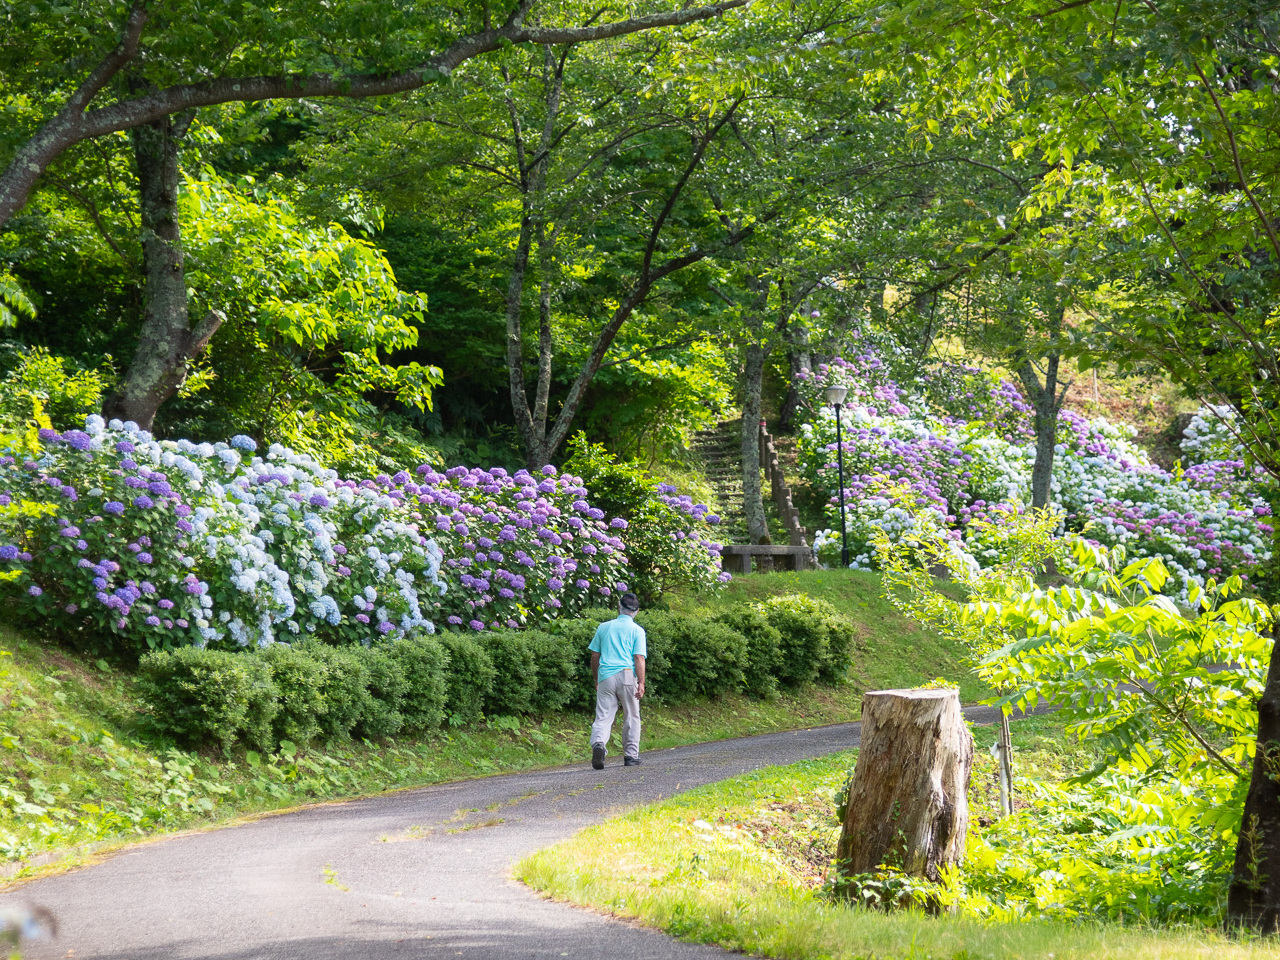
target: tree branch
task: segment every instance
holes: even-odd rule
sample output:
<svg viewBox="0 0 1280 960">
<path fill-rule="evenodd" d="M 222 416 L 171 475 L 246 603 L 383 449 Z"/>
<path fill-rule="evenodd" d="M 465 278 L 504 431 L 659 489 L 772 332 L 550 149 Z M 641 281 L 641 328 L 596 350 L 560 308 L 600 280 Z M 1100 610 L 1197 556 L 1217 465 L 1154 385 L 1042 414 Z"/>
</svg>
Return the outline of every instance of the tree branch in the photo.
<svg viewBox="0 0 1280 960">
<path fill-rule="evenodd" d="M 78 142 L 148 124 L 171 114 L 224 103 L 307 98 L 360 98 L 406 93 L 448 76 L 462 63 L 510 44 L 532 43 L 554 45 L 596 41 L 662 27 L 679 26 L 719 16 L 726 11 L 747 5 L 751 0 L 723 0 L 715 4 L 631 18 L 593 26 L 559 28 L 526 26 L 523 21 L 534 0 L 524 0 L 502 26 L 486 28 L 458 39 L 445 50 L 411 69 L 390 73 L 360 75 L 313 73 L 221 78 L 194 84 L 180 84 L 88 111 L 87 106 L 105 86 L 136 54 L 148 15 L 140 2 L 131 13 L 120 44 L 90 75 L 56 116 L 42 126 L 19 150 L 0 176 L 0 227 L 24 205 L 39 176 L 56 157 Z"/>
</svg>

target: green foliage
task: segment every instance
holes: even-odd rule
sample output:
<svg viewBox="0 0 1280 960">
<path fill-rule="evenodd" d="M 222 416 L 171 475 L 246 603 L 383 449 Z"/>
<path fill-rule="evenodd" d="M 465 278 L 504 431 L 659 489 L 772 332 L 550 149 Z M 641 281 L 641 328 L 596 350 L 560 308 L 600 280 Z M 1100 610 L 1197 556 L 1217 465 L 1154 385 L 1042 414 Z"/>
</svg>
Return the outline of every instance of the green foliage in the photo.
<svg viewBox="0 0 1280 960">
<path fill-rule="evenodd" d="M 154 722 L 158 729 L 182 742 L 197 744 L 212 740 L 228 749 L 240 738 L 264 747 L 272 742 L 271 728 L 280 691 L 273 683 L 270 665 L 262 660 L 223 651 L 203 650 L 188 646 L 172 652 L 163 651 L 147 654 L 140 663 L 140 693 L 152 710 Z"/>
<path fill-rule="evenodd" d="M 748 642 L 743 635 L 721 623 L 705 621 L 689 616 L 658 611 L 640 613 L 636 620 L 646 631 L 649 655 L 646 667 L 648 682 L 652 684 L 654 696 L 672 702 L 717 696 L 742 689 L 745 684 L 744 665 L 747 660 Z"/>
<path fill-rule="evenodd" d="M 0 269 L 0 328 L 14 326 L 20 317 L 34 318 L 36 314 L 35 306 L 22 287 L 8 270 Z"/>
<path fill-rule="evenodd" d="M 995 573 L 956 563 L 963 600 L 942 594 L 922 569 L 955 552 L 944 536 L 922 536 L 913 547 L 880 547 L 886 563 L 886 587 L 907 612 L 969 642 L 985 678 L 1005 694 L 997 702 L 1010 706 L 1052 705 L 1067 723 L 1067 733 L 1098 748 L 1098 762 L 1022 824 L 995 838 L 972 880 L 956 877 L 957 895 L 969 910 L 999 916 L 1018 913 L 1168 920 L 1216 918 L 1241 822 L 1241 810 L 1256 746 L 1257 708 L 1271 654 L 1273 610 L 1242 592 L 1239 577 L 1192 592 L 1193 610 L 1183 610 L 1159 592 L 1169 575 L 1158 559 L 1127 561 L 1122 548 L 1104 549 L 1075 536 L 1055 543 L 1047 538 L 1053 518 L 1030 515 L 1013 520 L 1004 533 L 1016 556 Z M 1042 588 L 1036 578 L 1046 557 L 1053 557 L 1065 584 Z M 1018 830 L 1041 832 L 1044 842 L 1028 843 Z M 1038 873 L 1052 861 L 1054 873 Z"/>
<path fill-rule="evenodd" d="M 10 342 L 0 345 L 0 369 L 7 371 L 0 381 L 0 431 L 25 431 L 32 422 L 59 430 L 83 428 L 86 417 L 100 409 L 103 394 L 110 384 L 110 371 L 77 369 L 74 361 L 52 355 L 44 347 L 27 347 Z"/>
<path fill-rule="evenodd" d="M 358 732 L 361 737 L 384 740 L 397 734 L 405 725 L 403 708 L 411 686 L 400 659 L 391 655 L 385 647 L 378 646 L 368 649 L 363 657 L 368 673 L 367 689 L 369 698 L 358 724 Z"/>
<path fill-rule="evenodd" d="M 271 189 L 248 180 L 233 186 L 207 171 L 201 179 L 188 179 L 180 198 L 193 314 L 220 310 L 228 319 L 211 345 L 205 362 L 207 393 L 188 410 L 214 424 L 220 418 L 262 440 L 280 441 L 332 463 L 370 455 L 357 450 L 379 445 L 358 437 L 359 423 L 377 420 L 377 411 L 366 398 L 379 395 L 419 411 L 431 406 L 432 391 L 442 383 L 440 369 L 411 362 L 386 364 L 380 354 L 413 348 L 419 336 L 415 325 L 427 309 L 423 298 L 401 291 L 389 264 L 376 248 L 333 224 L 323 228 L 304 222 L 278 182 Z M 397 441 L 414 445 L 402 432 Z"/>
<path fill-rule="evenodd" d="M 633 577 L 631 587 L 645 602 L 650 602 L 675 585 L 695 589 L 713 589 L 719 582 L 719 563 L 708 549 L 714 528 L 705 521 L 707 508 L 678 502 L 673 489 L 663 488 L 636 462 L 615 462 L 602 445 L 590 443 L 581 432 L 570 441 L 571 455 L 564 469 L 581 477 L 590 494 L 591 502 L 611 517 L 621 517 L 627 524 L 624 538 Z"/>
<path fill-rule="evenodd" d="M 566 703 L 567 707 L 587 710 L 593 709 L 595 701 L 595 678 L 591 675 L 588 648 L 600 623 L 613 618 L 617 612 L 587 610 L 578 618 L 552 620 L 542 628 L 548 634 L 556 638 L 561 649 L 567 651 L 566 656 L 573 657 L 577 665 L 573 694 Z"/>
<path fill-rule="evenodd" d="M 405 680 L 405 688 L 400 709 L 405 729 L 409 731 L 429 730 L 440 726 L 444 719 L 448 693 L 449 657 L 445 647 L 435 638 L 428 635 L 397 641 L 384 648 L 385 652 L 398 663 Z"/>
<path fill-rule="evenodd" d="M 321 644 L 305 644 L 303 648 L 306 654 L 319 662 L 324 670 L 320 694 L 326 707 L 320 718 L 321 732 L 329 738 L 348 739 L 362 721 L 374 711 L 375 703 L 369 689 L 371 674 L 366 649 L 358 647 L 333 647 Z"/>
<path fill-rule="evenodd" d="M 484 701 L 484 712 L 490 715 L 526 714 L 532 712 L 538 688 L 536 657 L 533 646 L 522 632 L 514 630 L 485 631 L 480 639 L 493 664 L 495 675 L 490 689 Z"/>
<path fill-rule="evenodd" d="M 743 665 L 744 687 L 747 692 L 755 696 L 766 698 L 776 695 L 778 687 L 776 672 L 782 661 L 782 635 L 763 613 L 750 607 L 737 607 L 724 610 L 711 617 L 711 622 L 725 626 L 742 635 L 747 643 Z"/>
<path fill-rule="evenodd" d="M 493 689 L 497 674 L 492 658 L 482 643 L 474 635 L 458 633 L 445 633 L 439 637 L 449 657 L 449 667 L 446 706 L 446 714 L 449 724 L 456 726 L 475 721 L 482 716 L 484 706 Z"/>
<path fill-rule="evenodd" d="M 269 746 L 286 741 L 306 745 L 317 738 L 321 731 L 321 719 L 327 712 L 325 685 L 328 671 L 326 665 L 303 648 L 276 643 L 264 649 L 257 655 L 269 666 L 278 692 L 279 700 L 273 728 L 274 740 Z"/>
<path fill-rule="evenodd" d="M 588 706 L 593 687 L 589 673 L 589 656 L 586 650 L 587 644 L 577 645 L 572 635 L 538 631 L 529 631 L 524 635 L 532 650 L 536 669 L 537 687 L 531 710 L 535 714 L 551 712 L 569 707 L 579 708 Z"/>
<path fill-rule="evenodd" d="M 758 604 L 757 609 L 780 635 L 778 677 L 784 684 L 795 685 L 817 679 L 830 683 L 844 681 L 850 665 L 855 633 L 852 623 L 839 615 L 828 602 L 800 594 L 793 594 L 768 599 Z"/>
</svg>

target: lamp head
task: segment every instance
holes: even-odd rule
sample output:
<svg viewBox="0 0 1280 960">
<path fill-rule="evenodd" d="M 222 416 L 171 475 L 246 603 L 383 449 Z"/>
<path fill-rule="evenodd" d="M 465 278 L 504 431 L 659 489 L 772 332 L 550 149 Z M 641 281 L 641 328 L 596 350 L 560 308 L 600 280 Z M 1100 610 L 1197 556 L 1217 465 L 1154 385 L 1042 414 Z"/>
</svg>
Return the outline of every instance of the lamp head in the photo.
<svg viewBox="0 0 1280 960">
<path fill-rule="evenodd" d="M 848 387 L 837 385 L 831 385 L 825 388 L 825 396 L 829 404 L 834 407 L 843 403 L 846 397 L 848 391 Z"/>
</svg>

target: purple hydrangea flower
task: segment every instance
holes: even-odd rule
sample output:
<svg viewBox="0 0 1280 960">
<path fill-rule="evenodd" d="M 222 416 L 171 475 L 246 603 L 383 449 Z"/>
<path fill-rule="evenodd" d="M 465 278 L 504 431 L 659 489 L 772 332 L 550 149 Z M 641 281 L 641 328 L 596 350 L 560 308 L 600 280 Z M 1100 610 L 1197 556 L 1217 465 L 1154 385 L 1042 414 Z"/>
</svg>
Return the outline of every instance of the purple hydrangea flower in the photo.
<svg viewBox="0 0 1280 960">
<path fill-rule="evenodd" d="M 149 497 L 145 495 L 140 495 L 133 500 L 133 505 L 141 509 L 146 509 L 151 508 L 154 504 L 153 500 Z"/>
<path fill-rule="evenodd" d="M 33 584 L 28 589 L 28 594 L 33 597 L 40 597 L 43 593 L 42 588 L 37 585 Z"/>
<path fill-rule="evenodd" d="M 322 509 L 330 506 L 330 499 L 322 493 L 316 492 L 311 495 L 309 502 L 311 506 Z"/>
<path fill-rule="evenodd" d="M 114 501 L 109 501 L 104 504 L 104 512 L 118 516 L 123 515 L 125 511 L 125 506 L 122 502 Z"/>
<path fill-rule="evenodd" d="M 157 616 L 151 615 L 146 618 L 144 622 L 149 626 L 158 627 L 161 625 L 161 621 Z"/>
<path fill-rule="evenodd" d="M 143 551 L 139 553 L 137 556 L 138 561 L 143 564 L 150 564 L 154 561 L 151 553 Z"/>
<path fill-rule="evenodd" d="M 0 545 L 0 561 L 12 561 L 18 558 L 19 552 L 18 548 L 13 545 Z"/>
<path fill-rule="evenodd" d="M 166 598 L 158 601 L 157 606 L 165 610 L 169 610 L 174 608 L 174 602 Z"/>
</svg>

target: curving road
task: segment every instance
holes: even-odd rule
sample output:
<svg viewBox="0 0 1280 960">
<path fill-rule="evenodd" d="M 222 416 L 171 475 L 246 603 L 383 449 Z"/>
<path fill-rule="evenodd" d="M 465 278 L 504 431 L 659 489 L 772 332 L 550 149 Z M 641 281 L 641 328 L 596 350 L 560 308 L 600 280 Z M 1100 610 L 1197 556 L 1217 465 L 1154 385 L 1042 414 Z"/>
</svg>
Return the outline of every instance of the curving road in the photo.
<svg viewBox="0 0 1280 960">
<path fill-rule="evenodd" d="M 477 960 L 574 957 L 647 958 L 704 958 L 728 956 L 717 948 L 681 943 L 656 932 L 542 900 L 509 878 L 511 865 L 519 858 L 618 813 L 698 785 L 855 746 L 859 741 L 858 723 L 646 752 L 643 766 L 626 768 L 613 756 L 601 773 L 581 765 L 429 787 L 357 801 L 322 805 L 229 828 L 180 836 L 127 849 L 92 867 L 37 881 L 0 895 L 0 912 L 16 904 L 39 904 L 53 911 L 62 927 L 58 939 L 32 942 L 23 953 L 29 959 L 117 960 L 293 958 L 347 960 L 462 957 Z M 996 715 L 987 707 L 965 710 L 971 722 L 990 722 Z"/>
</svg>

